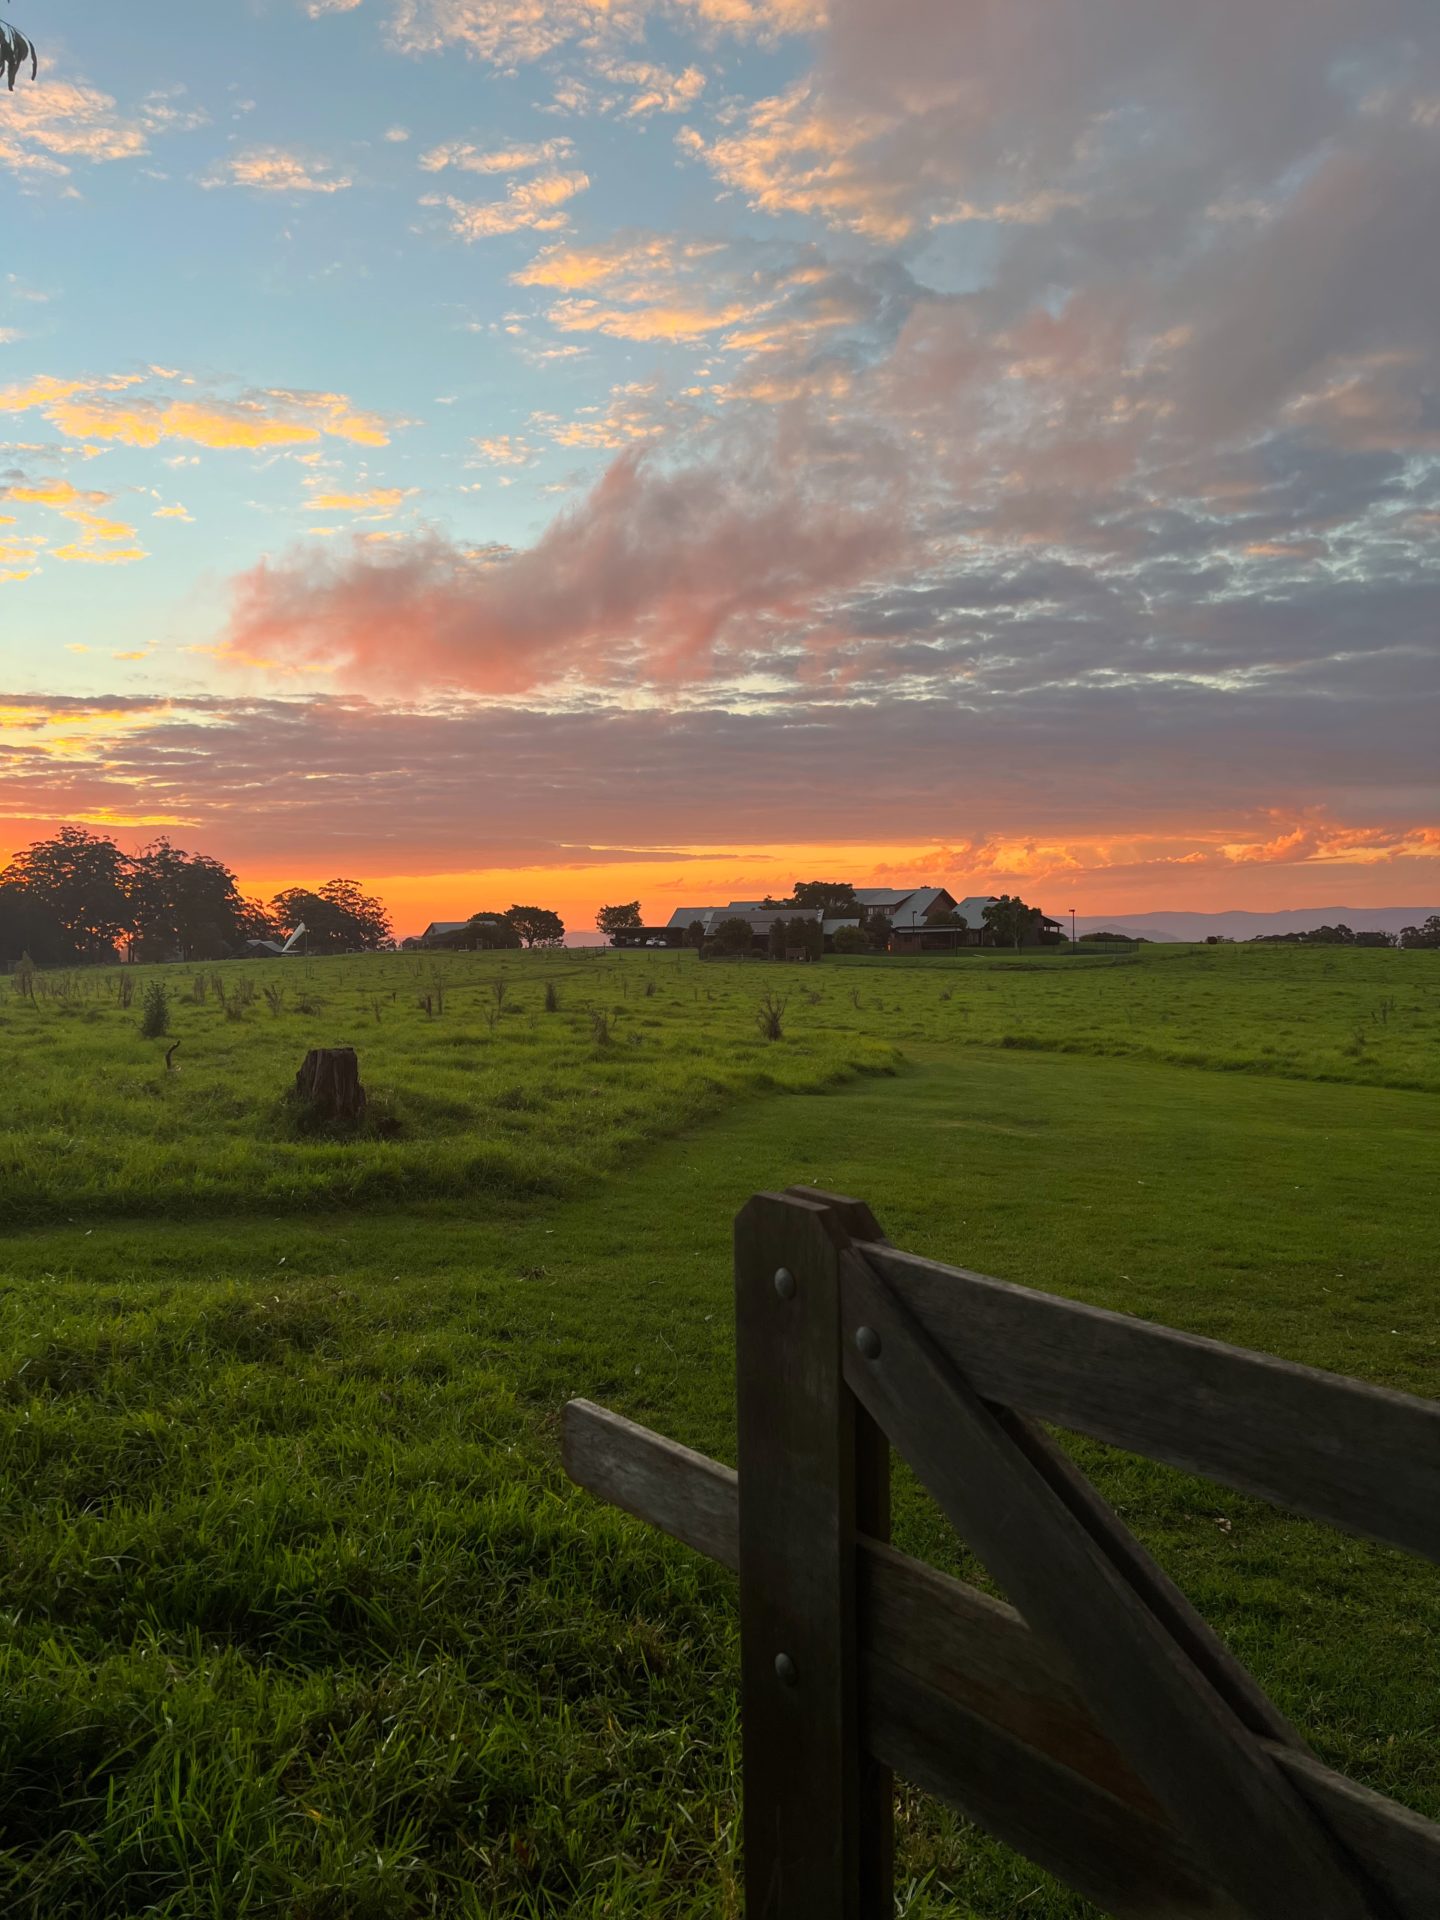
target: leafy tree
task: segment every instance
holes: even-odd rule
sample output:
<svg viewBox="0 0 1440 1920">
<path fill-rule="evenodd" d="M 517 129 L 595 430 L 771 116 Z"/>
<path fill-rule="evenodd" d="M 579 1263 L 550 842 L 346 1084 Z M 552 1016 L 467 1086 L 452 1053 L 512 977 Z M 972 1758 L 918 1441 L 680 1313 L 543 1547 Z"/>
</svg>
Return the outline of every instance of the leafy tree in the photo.
<svg viewBox="0 0 1440 1920">
<path fill-rule="evenodd" d="M 618 936 L 623 933 L 640 930 L 643 923 L 639 900 L 619 905 L 602 906 L 596 914 L 596 926 L 614 944 L 618 944 Z"/>
<path fill-rule="evenodd" d="M 688 926 L 685 932 L 685 944 L 697 949 L 703 945 L 706 937 L 704 923 L 698 919 L 692 921 Z"/>
<path fill-rule="evenodd" d="M 785 948 L 781 951 L 800 950 L 808 952 L 812 958 L 820 958 L 823 952 L 823 925 L 821 921 L 796 917 L 791 919 L 785 926 Z"/>
<path fill-rule="evenodd" d="M 997 942 L 1011 943 L 1018 952 L 1025 941 L 1038 927 L 1043 917 L 1041 910 L 1028 905 L 1018 896 L 1003 895 L 983 908 L 983 919 Z"/>
<path fill-rule="evenodd" d="M 394 944 L 391 923 L 383 904 L 375 897 L 366 895 L 355 881 L 337 878 L 314 890 L 297 887 L 281 891 L 270 905 L 282 929 L 292 931 L 303 922 L 307 931 L 307 945 L 310 951 L 328 952 L 377 950 Z"/>
<path fill-rule="evenodd" d="M 241 941 L 270 939 L 275 937 L 281 930 L 271 907 L 257 899 L 249 898 L 241 900 L 237 923 L 237 931 Z"/>
<path fill-rule="evenodd" d="M 468 943 L 481 950 L 515 950 L 521 946 L 521 937 L 506 914 L 489 912 L 473 914 L 467 923 Z"/>
<path fill-rule="evenodd" d="M 968 929 L 969 923 L 967 917 L 953 910 L 947 910 L 930 919 L 926 924 L 933 927 L 945 927 L 963 930 Z"/>
<path fill-rule="evenodd" d="M 1440 949 L 1440 915 L 1430 915 L 1420 925 L 1402 928 L 1399 938 L 1399 946 L 1408 949 Z"/>
<path fill-rule="evenodd" d="M 48 906 L 32 897 L 24 887 L 7 879 L 0 879 L 0 965 L 14 965 L 27 954 L 41 966 L 59 965 L 73 957 L 69 937 L 58 919 Z"/>
<path fill-rule="evenodd" d="M 818 908 L 828 913 L 838 909 L 856 910 L 857 904 L 853 884 L 824 881 L 798 881 L 793 884 L 790 905 Z"/>
<path fill-rule="evenodd" d="M 16 856 L 0 878 L 0 885 L 17 888 L 60 925 L 68 950 L 64 958 L 77 961 L 109 959 L 129 929 L 131 917 L 129 895 L 129 861 L 113 841 L 76 826 L 66 826 L 50 839 L 36 842 Z"/>
<path fill-rule="evenodd" d="M 834 951 L 841 954 L 857 954 L 869 951 L 870 941 L 859 926 L 843 926 L 838 929 L 833 937 Z"/>
<path fill-rule="evenodd" d="M 884 952 L 888 947 L 892 931 L 892 922 L 884 912 L 876 911 L 864 915 L 862 922 L 862 929 L 872 950 Z"/>
<path fill-rule="evenodd" d="M 8 22 L 0 20 L 0 69 L 5 73 L 8 91 L 14 92 L 17 78 L 28 63 L 31 80 L 35 79 L 38 73 L 38 56 L 34 43 Z"/>
<path fill-rule="evenodd" d="M 563 944 L 565 929 L 563 920 L 552 910 L 531 906 L 512 905 L 506 917 L 528 949 L 538 946 L 557 947 Z"/>
<path fill-rule="evenodd" d="M 748 921 L 737 916 L 721 921 L 714 931 L 713 940 L 721 950 L 728 953 L 747 953 L 751 951 L 753 940 L 752 931 Z"/>
<path fill-rule="evenodd" d="M 777 917 L 770 926 L 767 939 L 767 951 L 770 959 L 784 960 L 787 944 L 787 933 L 786 924 L 782 918 Z"/>
<path fill-rule="evenodd" d="M 247 910 L 232 872 L 220 862 L 202 854 L 191 855 L 175 848 L 162 836 L 129 862 L 129 943 L 133 958 L 160 960 L 175 957 L 196 961 L 222 958 L 246 937 Z"/>
</svg>

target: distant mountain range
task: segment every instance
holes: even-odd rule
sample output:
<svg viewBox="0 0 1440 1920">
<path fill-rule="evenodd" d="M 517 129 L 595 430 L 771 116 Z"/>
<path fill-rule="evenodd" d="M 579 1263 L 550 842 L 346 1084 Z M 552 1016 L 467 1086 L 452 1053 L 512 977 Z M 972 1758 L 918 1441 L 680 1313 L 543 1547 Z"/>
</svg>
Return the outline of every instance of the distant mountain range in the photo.
<svg viewBox="0 0 1440 1920">
<path fill-rule="evenodd" d="M 1309 931 L 1320 926 L 1343 924 L 1355 931 L 1382 931 L 1394 934 L 1440 911 L 1440 906 L 1359 907 L 1331 906 L 1270 912 L 1236 910 L 1213 913 L 1181 911 L 1146 912 L 1143 916 L 1077 916 L 1078 933 L 1109 930 L 1159 942 L 1199 942 L 1214 934 L 1242 941 L 1259 935 Z"/>
</svg>

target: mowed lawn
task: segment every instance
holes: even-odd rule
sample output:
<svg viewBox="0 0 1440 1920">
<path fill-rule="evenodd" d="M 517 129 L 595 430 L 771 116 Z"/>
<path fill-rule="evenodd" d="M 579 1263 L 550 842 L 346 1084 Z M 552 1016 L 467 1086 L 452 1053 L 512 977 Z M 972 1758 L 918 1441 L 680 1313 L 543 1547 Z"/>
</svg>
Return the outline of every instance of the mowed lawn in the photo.
<svg viewBox="0 0 1440 1920">
<path fill-rule="evenodd" d="M 403 958 L 317 963 L 286 977 L 282 1011 L 179 1002 L 177 1075 L 107 992 L 0 1007 L 14 1166 L 38 1134 L 29 1182 L 0 1178 L 12 1228 L 0 1264 L 0 1886 L 7 1912 L 41 1915 L 725 1915 L 738 1913 L 736 1619 L 730 1578 L 568 1487 L 557 1467 L 557 1410 L 575 1393 L 602 1400 L 723 1458 L 733 1458 L 730 1218 L 753 1189 L 804 1181 L 864 1195 L 900 1244 L 1026 1282 L 1422 1393 L 1435 1393 L 1440 970 L 1433 955 L 1225 950 L 1147 952 L 1138 965 L 1032 959 L 727 969 L 662 955 L 448 960 L 445 1013 L 417 1005 L 431 967 Z M 1433 1569 L 1090 1445 L 1085 1467 L 1330 1761 L 1440 1817 L 1440 1584 Z M 901 1811 L 901 1910 L 913 1916 L 1082 1915 L 1081 1902 L 913 1794 Z M 354 1038 L 384 1126 L 344 1146 L 298 1134 L 279 1096 L 306 1045 Z M 896 1536 L 913 1550 L 983 1580 L 903 1475 Z M 784 1041 L 760 1040 L 753 1004 L 769 987 L 789 995 Z M 543 1012 L 546 978 L 559 981 L 561 1013 Z M 527 1138 L 545 1178 L 521 1180 Z"/>
</svg>

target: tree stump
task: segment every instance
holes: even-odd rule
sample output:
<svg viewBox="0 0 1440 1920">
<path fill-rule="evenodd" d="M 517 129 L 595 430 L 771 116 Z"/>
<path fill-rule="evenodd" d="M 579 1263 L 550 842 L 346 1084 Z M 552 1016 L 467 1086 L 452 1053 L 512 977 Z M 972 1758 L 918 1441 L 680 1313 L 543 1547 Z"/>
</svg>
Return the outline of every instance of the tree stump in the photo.
<svg viewBox="0 0 1440 1920">
<path fill-rule="evenodd" d="M 329 1123 L 352 1124 L 362 1118 L 367 1098 L 359 1079 L 358 1056 L 352 1047 L 314 1049 L 309 1051 L 296 1077 L 296 1094 L 316 1119 Z"/>
</svg>

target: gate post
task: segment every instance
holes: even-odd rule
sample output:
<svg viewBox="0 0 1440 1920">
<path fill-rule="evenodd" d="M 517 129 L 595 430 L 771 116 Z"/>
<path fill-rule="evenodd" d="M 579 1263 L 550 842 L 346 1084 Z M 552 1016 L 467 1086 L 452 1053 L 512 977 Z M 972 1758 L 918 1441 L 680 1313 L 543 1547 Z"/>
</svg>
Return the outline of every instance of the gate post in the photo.
<svg viewBox="0 0 1440 1920">
<path fill-rule="evenodd" d="M 890 1775 L 866 1759 L 861 1737 L 855 1533 L 889 1538 L 888 1443 L 845 1386 L 841 1345 L 839 1258 L 851 1240 L 882 1238 L 873 1218 L 861 1204 L 796 1189 L 787 1195 L 757 1194 L 737 1217 L 735 1239 L 744 1838 L 747 1920 L 888 1920 L 893 1912 L 892 1801 Z"/>
</svg>

